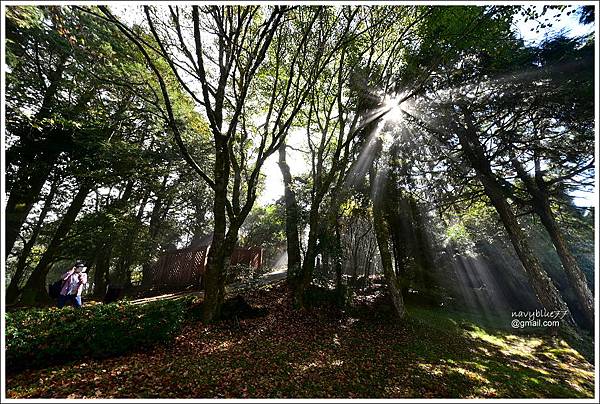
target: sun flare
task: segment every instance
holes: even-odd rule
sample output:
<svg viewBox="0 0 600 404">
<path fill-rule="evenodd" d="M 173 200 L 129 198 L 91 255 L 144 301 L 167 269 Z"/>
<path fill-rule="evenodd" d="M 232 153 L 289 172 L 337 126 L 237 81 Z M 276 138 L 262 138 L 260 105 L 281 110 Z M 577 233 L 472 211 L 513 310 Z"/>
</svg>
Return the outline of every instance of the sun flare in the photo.
<svg viewBox="0 0 600 404">
<path fill-rule="evenodd" d="M 384 117 L 385 120 L 389 122 L 399 122 L 402 117 L 402 110 L 401 106 L 402 102 L 402 97 L 399 95 L 389 96 L 389 95 L 384 98 L 384 104 L 383 108 L 387 111 Z"/>
</svg>

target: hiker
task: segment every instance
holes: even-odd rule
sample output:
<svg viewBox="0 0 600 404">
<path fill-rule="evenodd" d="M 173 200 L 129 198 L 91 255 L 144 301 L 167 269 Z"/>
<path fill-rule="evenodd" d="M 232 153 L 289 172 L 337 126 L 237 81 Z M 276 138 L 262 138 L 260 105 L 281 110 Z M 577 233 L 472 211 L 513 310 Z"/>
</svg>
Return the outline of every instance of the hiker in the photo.
<svg viewBox="0 0 600 404">
<path fill-rule="evenodd" d="M 78 308 L 82 306 L 81 294 L 85 285 L 87 284 L 87 273 L 85 273 L 87 268 L 84 263 L 78 261 L 71 269 L 61 276 L 63 283 L 58 302 L 58 307 L 61 308 L 68 302 L 72 302 L 74 306 Z"/>
</svg>

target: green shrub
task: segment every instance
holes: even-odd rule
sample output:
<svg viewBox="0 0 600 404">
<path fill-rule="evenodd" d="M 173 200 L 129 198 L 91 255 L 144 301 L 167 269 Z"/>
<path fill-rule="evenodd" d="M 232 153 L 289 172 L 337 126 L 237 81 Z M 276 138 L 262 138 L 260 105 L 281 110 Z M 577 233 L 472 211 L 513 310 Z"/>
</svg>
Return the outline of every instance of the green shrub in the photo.
<svg viewBox="0 0 600 404">
<path fill-rule="evenodd" d="M 265 272 L 264 267 L 259 268 L 255 268 L 252 266 L 241 264 L 237 264 L 235 265 L 230 265 L 228 268 L 226 278 L 226 283 L 243 282 L 248 282 L 257 281 L 260 277 Z"/>
<path fill-rule="evenodd" d="M 10 370 L 47 366 L 81 358 L 102 358 L 151 347 L 158 343 L 166 342 L 175 336 L 188 316 L 188 310 L 193 298 L 159 301 L 136 305 L 123 302 L 84 307 L 78 310 L 71 307 L 62 308 L 30 309 L 6 313 L 6 368 Z"/>
</svg>

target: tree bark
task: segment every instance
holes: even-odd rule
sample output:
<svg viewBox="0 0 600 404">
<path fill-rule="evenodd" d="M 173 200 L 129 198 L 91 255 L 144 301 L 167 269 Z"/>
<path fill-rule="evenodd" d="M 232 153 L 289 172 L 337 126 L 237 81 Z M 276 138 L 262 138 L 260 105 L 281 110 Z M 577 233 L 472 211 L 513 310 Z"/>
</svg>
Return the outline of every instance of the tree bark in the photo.
<svg viewBox="0 0 600 404">
<path fill-rule="evenodd" d="M 60 151 L 51 148 L 45 143 L 39 147 L 43 150 L 36 154 L 35 161 L 26 166 L 20 167 L 16 175 L 17 179 L 8 198 L 5 210 L 5 257 L 8 257 L 14 246 L 19 234 L 21 228 L 35 202 L 38 201 L 39 195 L 52 170 Z"/>
<path fill-rule="evenodd" d="M 594 296 L 589 288 L 585 275 L 578 265 L 565 240 L 561 231 L 556 222 L 554 214 L 551 209 L 549 196 L 540 172 L 536 169 L 536 179 L 530 177 L 518 161 L 513 160 L 513 164 L 519 176 L 524 183 L 532 198 L 531 202 L 536 213 L 547 231 L 559 257 L 568 279 L 571 286 L 575 292 L 579 306 L 585 318 L 585 329 L 594 330 L 595 313 L 594 306 Z"/>
<path fill-rule="evenodd" d="M 318 207 L 312 206 L 309 216 L 309 232 L 306 252 L 302 264 L 300 272 L 295 283 L 294 294 L 294 306 L 297 308 L 304 308 L 305 304 L 304 295 L 312 280 L 315 267 L 315 260 L 317 257 L 319 250 L 318 238 L 319 236 L 319 211 Z"/>
<path fill-rule="evenodd" d="M 33 271 L 25 286 L 24 286 L 20 302 L 24 304 L 29 305 L 38 303 L 47 302 L 49 298 L 46 288 L 46 278 L 51 265 L 59 251 L 62 241 L 71 228 L 78 214 L 82 208 L 86 198 L 90 190 L 90 186 L 86 183 L 82 183 L 78 191 L 61 221 L 56 231 L 45 252 L 42 256 L 38 264 Z"/>
<path fill-rule="evenodd" d="M 286 145 L 284 141 L 279 148 L 279 166 L 283 177 L 284 189 L 285 213 L 286 213 L 285 222 L 286 239 L 288 259 L 287 272 L 287 281 L 293 285 L 300 272 L 302 262 L 299 235 L 299 209 L 294 191 L 292 178 L 289 166 L 286 159 Z"/>
<path fill-rule="evenodd" d="M 397 314 L 401 319 L 405 317 L 406 311 L 399 283 L 394 270 L 392 255 L 389 248 L 389 231 L 386 223 L 379 208 L 374 208 L 373 212 L 374 228 L 375 233 L 378 244 L 384 275 L 393 304 Z"/>
<path fill-rule="evenodd" d="M 58 178 L 55 178 L 52 184 L 49 192 L 45 199 L 43 208 L 42 209 L 29 239 L 25 244 L 20 254 L 17 264 L 15 272 L 7 289 L 6 294 L 6 303 L 14 303 L 19 297 L 19 286 L 27 265 L 27 260 L 43 226 L 43 223 L 47 215 L 51 208 L 54 197 L 58 188 Z"/>
<path fill-rule="evenodd" d="M 212 322 L 218 320 L 221 314 L 221 309 L 225 296 L 225 284 L 230 258 L 237 242 L 238 229 L 234 228 L 230 228 L 226 236 L 219 241 L 221 242 L 215 242 L 214 236 L 208 254 L 207 263 L 204 281 L 205 283 L 205 299 L 203 305 L 203 320 L 206 322 Z M 212 292 L 208 293 L 209 289 Z"/>
<path fill-rule="evenodd" d="M 112 255 L 113 243 L 109 238 L 102 246 L 101 250 L 100 250 L 96 260 L 96 265 L 94 275 L 94 286 L 93 295 L 96 299 L 101 300 L 105 297 L 109 280 L 110 266 Z"/>
<path fill-rule="evenodd" d="M 214 190 L 213 213 L 214 221 L 212 242 L 208 252 L 205 276 L 205 294 L 203 306 L 203 320 L 207 323 L 213 322 L 219 318 L 224 298 L 224 287 L 228 262 L 237 238 L 237 230 L 234 238 L 231 227 L 229 241 L 226 232 L 227 221 L 226 210 L 229 177 L 230 173 L 228 149 L 226 140 L 216 137 L 215 142 L 216 148 L 214 168 Z M 232 238 L 234 245 L 229 248 Z"/>
<path fill-rule="evenodd" d="M 347 295 L 346 291 L 347 291 L 343 281 L 343 263 L 340 225 L 337 216 L 334 225 L 333 250 L 332 259 L 333 257 L 333 263 L 335 274 L 335 281 L 338 300 L 338 305 L 342 308 L 345 304 Z"/>
<path fill-rule="evenodd" d="M 135 217 L 135 221 L 125 241 L 126 246 L 121 253 L 117 267 L 117 272 L 124 275 L 124 287 L 126 292 L 130 292 L 133 287 L 131 278 L 132 276 L 132 267 L 135 257 L 133 251 L 137 237 L 142 226 L 142 218 L 149 196 L 149 192 L 147 191 L 140 201 L 139 207 Z"/>
<path fill-rule="evenodd" d="M 168 175 L 165 175 L 161 184 L 161 188 L 157 193 L 157 197 L 150 215 L 149 232 L 151 242 L 155 242 L 159 233 L 161 222 L 161 211 L 163 208 L 163 193 L 165 190 L 167 185 Z M 152 285 L 151 270 L 151 266 L 150 262 L 145 262 L 142 267 L 142 289 L 150 288 Z M 165 214 L 168 212 L 162 212 Z"/>
<path fill-rule="evenodd" d="M 381 201 L 374 195 L 373 202 L 373 220 L 374 230 L 380 254 L 384 276 L 396 313 L 400 319 L 405 318 L 406 311 L 400 286 L 394 270 L 394 266 L 392 254 L 389 247 L 390 234 L 388 226 L 382 211 Z M 373 184 L 375 175 L 374 170 L 371 168 L 371 184 Z"/>
</svg>

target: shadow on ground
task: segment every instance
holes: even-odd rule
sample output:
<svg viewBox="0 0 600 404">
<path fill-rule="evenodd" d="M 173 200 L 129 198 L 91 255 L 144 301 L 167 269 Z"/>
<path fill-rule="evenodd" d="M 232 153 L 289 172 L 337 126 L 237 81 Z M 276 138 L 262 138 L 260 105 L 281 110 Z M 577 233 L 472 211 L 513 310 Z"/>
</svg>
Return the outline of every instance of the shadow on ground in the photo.
<svg viewBox="0 0 600 404">
<path fill-rule="evenodd" d="M 146 352 L 98 361 L 83 361 L 39 371 L 28 371 L 7 377 L 7 396 L 12 398 L 33 397 L 108 398 L 119 397 L 172 397 L 183 398 L 242 397 L 331 397 L 399 398 L 404 397 L 526 397 L 541 398 L 594 397 L 594 370 L 592 365 L 562 339 L 556 336 L 515 334 L 505 330 L 490 330 L 468 321 L 454 319 L 438 309 L 411 307 L 409 320 L 398 322 L 385 307 L 384 296 L 362 299 L 353 309 L 342 312 L 332 307 L 322 307 L 312 310 L 296 311 L 291 309 L 291 296 L 283 281 L 246 294 L 245 298 L 254 308 L 263 309 L 264 317 L 225 321 L 215 325 L 189 324 L 172 344 Z"/>
</svg>

